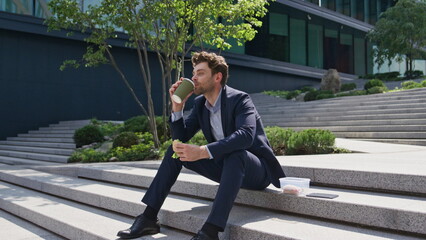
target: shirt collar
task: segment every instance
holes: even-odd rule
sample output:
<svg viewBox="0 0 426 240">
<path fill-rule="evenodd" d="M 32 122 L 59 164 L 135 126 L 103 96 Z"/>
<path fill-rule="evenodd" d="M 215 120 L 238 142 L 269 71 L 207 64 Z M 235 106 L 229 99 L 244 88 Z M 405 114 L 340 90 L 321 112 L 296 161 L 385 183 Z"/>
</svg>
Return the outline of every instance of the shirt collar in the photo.
<svg viewBox="0 0 426 240">
<path fill-rule="evenodd" d="M 213 106 L 206 100 L 205 105 L 205 106 L 210 112 L 215 113 L 219 110 L 220 110 L 221 103 L 221 99 L 222 89 L 221 89 L 215 102 Z"/>
</svg>

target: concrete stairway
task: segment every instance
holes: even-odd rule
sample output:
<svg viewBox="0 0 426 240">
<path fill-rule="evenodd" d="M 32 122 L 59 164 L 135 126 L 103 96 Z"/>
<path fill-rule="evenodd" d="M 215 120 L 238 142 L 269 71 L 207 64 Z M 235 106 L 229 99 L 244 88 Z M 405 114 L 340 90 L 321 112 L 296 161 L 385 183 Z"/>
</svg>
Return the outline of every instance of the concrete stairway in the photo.
<svg viewBox="0 0 426 240">
<path fill-rule="evenodd" d="M 0 163 L 3 163 L 13 165 L 45 165 L 61 163 L 67 163 L 69 157 L 76 147 L 73 140 L 73 136 L 76 129 L 80 128 L 88 124 L 91 120 L 81 120 L 77 121 L 64 121 L 57 124 L 52 124 L 48 127 L 42 127 L 35 131 L 30 131 L 25 134 L 20 134 L 16 137 L 10 137 L 5 141 L 0 141 Z"/>
<path fill-rule="evenodd" d="M 295 102 L 282 99 L 261 94 L 253 94 L 252 98 L 262 118 L 264 125 L 269 126 L 277 126 L 299 130 L 311 128 L 327 129 L 333 132 L 337 137 L 357 139 L 363 139 L 383 142 L 407 144 L 421 145 L 426 146 L 426 88 L 410 90 L 390 93 L 361 96 L 343 97 L 309 102 Z"/>
<path fill-rule="evenodd" d="M 303 240 L 322 239 L 424 239 L 426 235 L 426 147 L 397 145 L 382 147 L 381 143 L 367 143 L 360 145 L 356 142 L 343 140 L 344 144 L 357 147 L 359 151 L 366 146 L 374 149 L 373 153 L 364 153 L 300 156 L 282 156 L 278 159 L 288 176 L 309 177 L 312 181 L 311 189 L 306 190 L 303 196 L 288 195 L 271 186 L 266 191 L 252 191 L 242 189 L 238 195 L 225 232 L 221 235 L 221 239 L 299 239 Z M 0 166 L 0 208 L 12 214 L 25 219 L 63 237 L 71 239 L 114 239 L 116 232 L 129 226 L 133 217 L 141 213 L 145 207 L 140 200 L 153 178 L 160 163 L 159 161 L 94 164 L 72 164 L 52 166 L 35 166 L 30 169 L 25 169 L 19 166 Z M 159 214 L 160 221 L 163 226 L 161 234 L 143 239 L 190 239 L 192 234 L 199 230 L 207 217 L 218 186 L 219 185 L 184 168 Z M 313 192 L 338 194 L 339 198 L 331 199 L 311 198 L 304 195 Z"/>
</svg>

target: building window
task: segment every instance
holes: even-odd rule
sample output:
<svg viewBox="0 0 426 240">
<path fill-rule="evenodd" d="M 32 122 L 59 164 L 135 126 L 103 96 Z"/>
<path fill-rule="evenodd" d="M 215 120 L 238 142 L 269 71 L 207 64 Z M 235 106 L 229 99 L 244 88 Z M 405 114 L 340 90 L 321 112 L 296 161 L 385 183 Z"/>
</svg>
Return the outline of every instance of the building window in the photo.
<svg viewBox="0 0 426 240">
<path fill-rule="evenodd" d="M 307 65 L 306 56 L 306 22 L 303 20 L 296 19 L 292 18 L 290 18 L 290 62 L 295 64 L 306 65 Z"/>
<path fill-rule="evenodd" d="M 354 49 L 356 49 L 356 51 L 354 51 L 354 66 L 355 70 L 354 73 L 359 76 L 364 76 L 366 73 L 366 67 L 365 60 L 366 62 L 365 51 L 365 42 L 364 38 L 360 37 L 355 37 L 354 40 Z"/>
<path fill-rule="evenodd" d="M 269 13 L 269 37 L 267 49 L 268 49 L 268 57 L 275 60 L 285 61 L 289 61 L 289 49 L 288 44 L 289 40 L 288 19 L 288 15 L 284 14 L 274 13 Z"/>
<path fill-rule="evenodd" d="M 323 68 L 323 29 L 322 25 L 308 24 L 308 66 L 314 67 L 317 68 Z"/>
<path fill-rule="evenodd" d="M 336 0 L 321 0 L 321 6 L 327 8 L 331 10 L 336 11 Z"/>
<path fill-rule="evenodd" d="M 31 15 L 33 14 L 33 0 L 4 0 L 0 1 L 0 10 L 3 11 L 20 14 Z"/>
<path fill-rule="evenodd" d="M 356 11 L 355 9 L 356 13 L 355 18 L 361 21 L 364 21 L 364 1 L 362 1 L 358 0 L 357 2 L 356 0 Z"/>
<path fill-rule="evenodd" d="M 345 15 L 350 16 L 351 12 L 351 0 L 336 0 L 336 11 Z"/>
<path fill-rule="evenodd" d="M 378 17 L 377 2 L 375 1 L 369 1 L 369 17 L 368 22 L 373 25 L 377 22 Z"/>
<path fill-rule="evenodd" d="M 353 51 L 354 53 L 353 44 L 353 35 L 349 33 L 342 33 L 341 31 L 340 36 L 340 40 L 338 50 L 338 62 L 337 67 L 338 71 L 348 73 L 353 73 L 353 60 L 354 56 Z"/>
</svg>

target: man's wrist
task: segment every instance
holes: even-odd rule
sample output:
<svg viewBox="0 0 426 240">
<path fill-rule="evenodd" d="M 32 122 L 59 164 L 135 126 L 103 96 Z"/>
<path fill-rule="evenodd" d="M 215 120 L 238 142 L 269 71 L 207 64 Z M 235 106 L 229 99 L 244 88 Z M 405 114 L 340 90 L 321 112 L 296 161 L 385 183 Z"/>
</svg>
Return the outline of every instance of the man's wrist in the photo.
<svg viewBox="0 0 426 240">
<path fill-rule="evenodd" d="M 207 146 L 205 145 L 201 146 L 200 145 L 200 149 L 202 150 L 202 158 L 205 159 L 213 159 L 213 158 Z"/>
</svg>

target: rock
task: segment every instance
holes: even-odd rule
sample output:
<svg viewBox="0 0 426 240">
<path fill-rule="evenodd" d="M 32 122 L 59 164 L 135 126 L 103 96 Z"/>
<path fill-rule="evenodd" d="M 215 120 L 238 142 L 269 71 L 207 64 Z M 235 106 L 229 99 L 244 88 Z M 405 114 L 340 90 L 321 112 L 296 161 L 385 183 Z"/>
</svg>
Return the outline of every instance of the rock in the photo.
<svg viewBox="0 0 426 240">
<path fill-rule="evenodd" d="M 329 69 L 324 75 L 321 81 L 321 90 L 329 90 L 335 93 L 339 92 L 341 85 L 341 80 L 339 75 L 336 69 Z"/>
<path fill-rule="evenodd" d="M 116 157 L 111 157 L 109 160 L 109 162 L 117 162 L 118 160 L 118 158 Z"/>
<path fill-rule="evenodd" d="M 307 92 L 306 92 L 299 94 L 295 99 L 295 101 L 302 102 L 304 102 L 304 98 Z"/>
<path fill-rule="evenodd" d="M 108 142 L 101 143 L 103 144 L 98 148 L 95 150 L 97 151 L 105 153 L 109 151 L 112 147 L 113 143 L 112 141 L 108 141 Z"/>
</svg>

